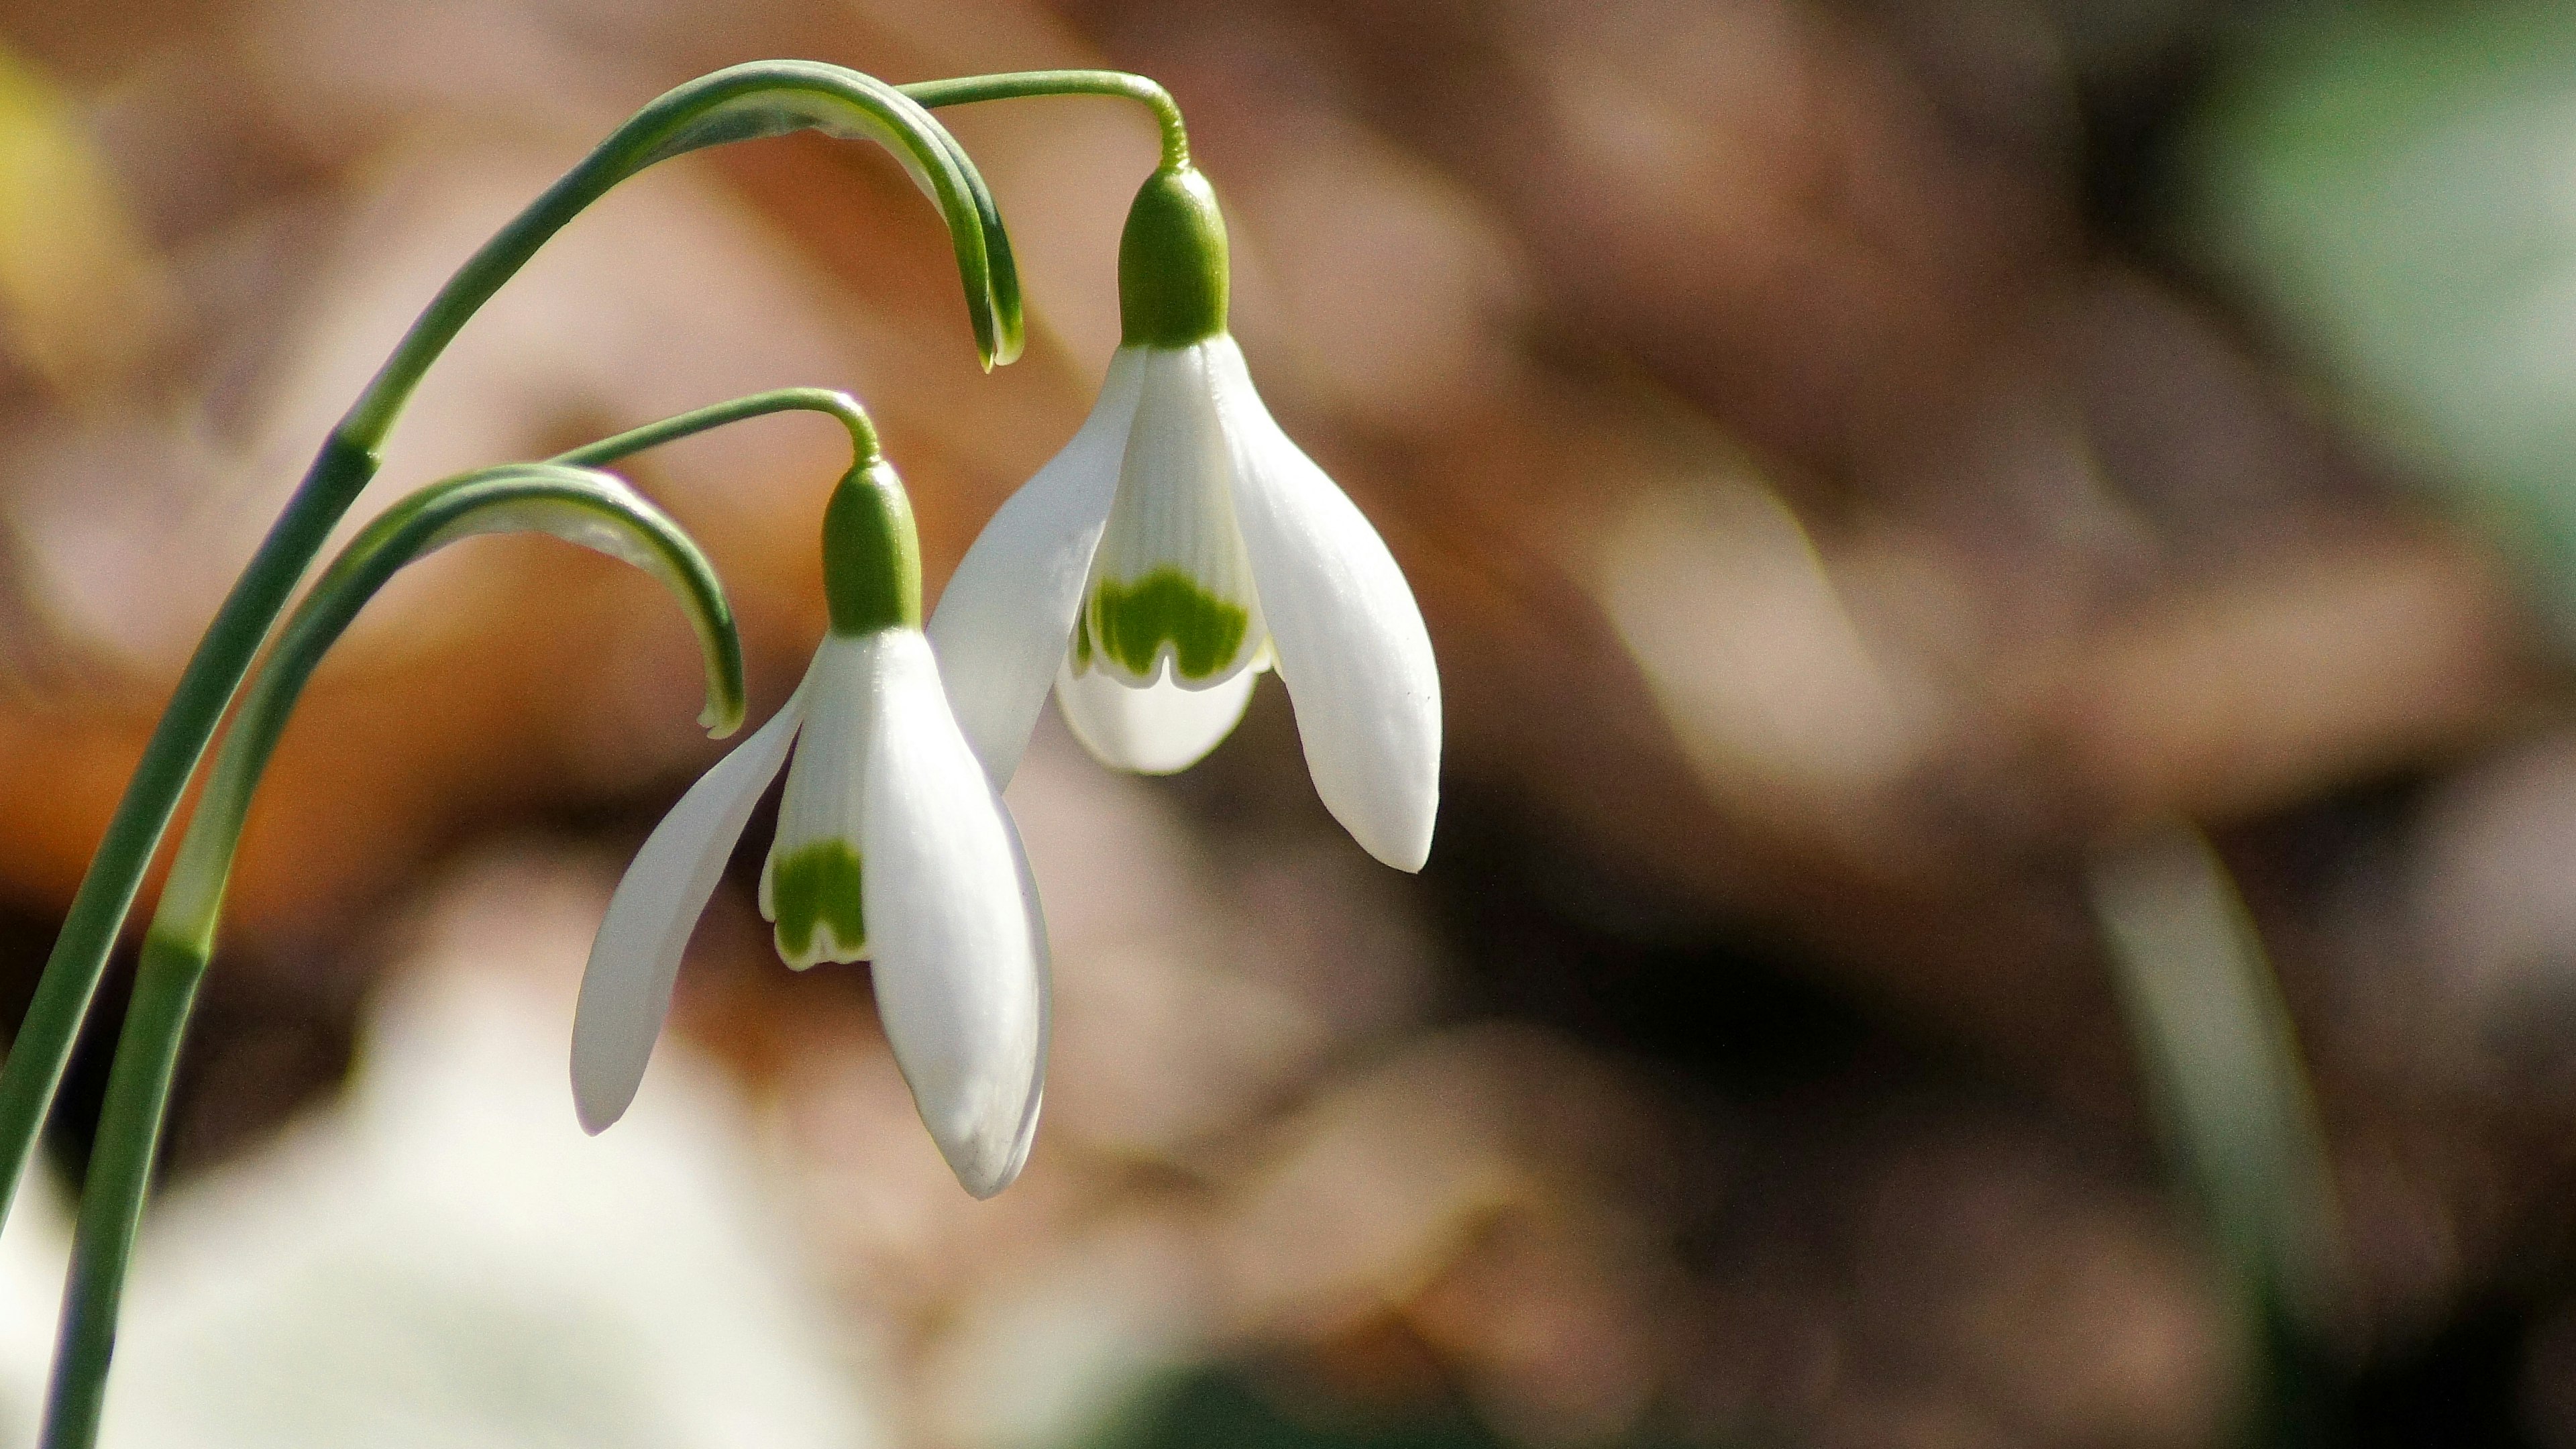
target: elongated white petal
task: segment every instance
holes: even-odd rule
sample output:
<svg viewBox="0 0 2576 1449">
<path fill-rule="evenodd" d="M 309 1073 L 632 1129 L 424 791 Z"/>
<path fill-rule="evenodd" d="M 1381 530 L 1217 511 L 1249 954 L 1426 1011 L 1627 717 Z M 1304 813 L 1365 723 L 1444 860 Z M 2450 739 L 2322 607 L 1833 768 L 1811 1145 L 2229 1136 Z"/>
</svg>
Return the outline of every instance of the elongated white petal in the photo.
<svg viewBox="0 0 2576 1449">
<path fill-rule="evenodd" d="M 862 824 L 867 808 L 864 765 L 879 712 L 874 698 L 881 687 L 877 634 L 857 637 L 828 634 L 818 648 L 806 682 L 806 719 L 782 794 L 776 833 L 759 882 L 759 909 L 774 924 L 777 950 L 788 966 L 802 971 L 822 961 L 848 963 L 867 959 L 868 935 L 862 909 Z"/>
<path fill-rule="evenodd" d="M 1056 681 L 1057 701 L 1071 731 L 1098 760 L 1112 768 L 1147 774 L 1176 773 L 1200 761 L 1235 728 L 1246 710 L 1259 670 L 1246 668 L 1210 689 L 1187 690 L 1164 678 L 1145 688 L 1130 687 L 1100 669 L 1076 676 L 1068 664 Z"/>
<path fill-rule="evenodd" d="M 957 721 L 997 788 L 1015 773 L 1055 672 L 1064 657 L 1093 557 L 1117 488 L 1120 467 L 1140 393 L 1143 368 L 1137 349 L 1121 349 L 1113 358 L 1095 408 L 1071 442 L 998 510 L 955 570 L 927 626 Z"/>
<path fill-rule="evenodd" d="M 1281 676 L 1291 695 L 1310 772 L 1324 804 L 1370 854 L 1399 870 L 1418 870 L 1427 857 L 1436 814 L 1442 717 L 1436 667 L 1426 630 L 1409 587 L 1381 538 L 1358 509 L 1274 422 L 1254 389 L 1233 341 L 1221 336 L 1205 344 L 1235 459 L 1235 504 Z"/>
<path fill-rule="evenodd" d="M 572 1034 L 571 1073 L 577 1113 L 584 1128 L 595 1135 L 620 1117 L 633 1099 L 668 1010 L 676 975 L 690 936 L 757 801 L 782 764 L 803 720 L 806 692 L 802 685 L 776 716 L 732 750 L 693 785 L 650 835 L 612 897 L 585 970 Z"/>
<path fill-rule="evenodd" d="M 1144 376 L 1114 502 L 1092 564 L 1074 646 L 1075 671 L 1103 670 L 1140 688 L 1164 677 L 1188 690 L 1218 687 L 1259 658 L 1266 638 L 1252 572 L 1234 516 L 1230 475 L 1234 464 L 1212 383 L 1209 349 L 1204 344 L 1178 349 L 1140 348 Z"/>
<path fill-rule="evenodd" d="M 1032 907 L 1025 866 L 1000 799 L 952 718 L 928 644 L 912 630 L 891 629 L 869 636 L 879 683 L 866 763 L 865 892 L 879 1015 L 922 1118 L 963 1187 L 980 1198 L 1006 1187 L 1024 1163 L 1038 1114 L 1047 1030 L 1046 958 L 1042 923 Z"/>
<path fill-rule="evenodd" d="M 1034 1055 L 1036 1068 L 1015 1135 L 1015 1144 L 999 1172 L 999 1185 L 1007 1186 L 1023 1170 L 1032 1145 L 1044 1098 L 1044 1078 L 1051 1040 L 1051 948 L 1038 889 L 1015 819 L 996 794 L 997 815 L 1008 834 L 1034 957 L 1037 995 L 1037 1037 Z"/>
</svg>

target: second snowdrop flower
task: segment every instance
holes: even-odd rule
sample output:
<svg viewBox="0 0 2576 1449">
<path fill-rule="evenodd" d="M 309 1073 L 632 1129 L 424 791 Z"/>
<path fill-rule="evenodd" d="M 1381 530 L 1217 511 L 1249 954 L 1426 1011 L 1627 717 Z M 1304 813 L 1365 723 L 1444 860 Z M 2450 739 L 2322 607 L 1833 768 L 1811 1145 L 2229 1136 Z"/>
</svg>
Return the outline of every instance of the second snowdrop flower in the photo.
<svg viewBox="0 0 2576 1449">
<path fill-rule="evenodd" d="M 831 626 L 803 681 L 780 713 L 701 778 L 650 836 L 612 898 L 582 985 L 571 1052 L 576 1109 L 593 1133 L 615 1121 L 631 1102 L 661 1028 L 686 942 L 764 788 L 786 767 L 778 830 L 760 880 L 760 907 L 789 966 L 872 960 L 880 1018 L 925 1124 L 963 1186 L 983 1198 L 1010 1184 L 1024 1164 L 1040 1109 L 1048 1009 L 1045 934 L 1013 826 L 950 711 L 921 621 L 918 549 L 908 503 L 891 467 L 872 459 L 840 484 L 825 515 L 824 567 Z"/>
<path fill-rule="evenodd" d="M 1275 664 L 1292 698 L 1309 767 L 1321 799 L 1364 848 L 1389 865 L 1413 871 L 1425 862 L 1436 816 L 1441 725 L 1437 670 L 1417 605 L 1389 550 L 1362 514 L 1270 417 L 1227 330 L 1228 264 L 1224 225 L 1208 182 L 1190 165 L 1166 165 L 1139 191 L 1122 238 L 1119 266 L 1123 337 L 1094 410 L 1073 441 L 1000 509 L 961 563 L 929 625 L 962 727 L 997 784 L 1014 774 L 1050 685 L 1075 735 L 1108 765 L 1156 774 L 1186 768 L 1216 746 L 1241 718 L 1258 672 Z"/>
</svg>

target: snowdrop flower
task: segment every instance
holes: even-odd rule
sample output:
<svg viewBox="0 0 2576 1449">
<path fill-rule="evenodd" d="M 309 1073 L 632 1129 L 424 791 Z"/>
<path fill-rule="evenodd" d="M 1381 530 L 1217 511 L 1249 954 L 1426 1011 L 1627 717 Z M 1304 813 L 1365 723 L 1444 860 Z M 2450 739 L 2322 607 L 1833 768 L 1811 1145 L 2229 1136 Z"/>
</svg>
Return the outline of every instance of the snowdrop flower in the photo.
<svg viewBox="0 0 2576 1449">
<path fill-rule="evenodd" d="M 1093 412 L 1068 446 L 1000 509 L 961 563 L 928 627 L 961 725 L 997 784 L 1014 774 L 1050 684 L 1069 727 L 1104 764 L 1153 774 L 1184 769 L 1208 753 L 1241 719 L 1258 671 L 1275 665 L 1292 699 L 1310 772 L 1323 802 L 1368 852 L 1397 869 L 1418 870 L 1427 856 L 1437 803 L 1441 720 L 1436 666 L 1416 602 L 1391 555 L 1366 518 L 1270 417 L 1227 330 L 1227 253 L 1223 223 L 1209 184 L 1193 166 L 1162 168 L 1140 190 L 1122 236 L 1119 272 L 1124 335 Z"/>
<path fill-rule="evenodd" d="M 663 1022 L 687 940 L 761 794 L 784 765 L 788 773 L 775 837 L 760 882 L 760 906 L 790 967 L 871 959 L 880 1019 L 925 1124 L 964 1187 L 981 1198 L 1007 1187 L 1025 1163 L 1039 1110 L 1048 1021 L 1046 939 L 1014 828 L 950 711 L 921 621 L 918 551 L 908 504 L 890 466 L 872 459 L 839 485 L 825 517 L 824 563 L 831 627 L 802 682 L 780 713 L 700 778 L 650 836 L 614 894 L 583 980 L 573 1035 L 572 1078 L 580 1121 L 596 1134 L 630 1105 Z"/>
</svg>

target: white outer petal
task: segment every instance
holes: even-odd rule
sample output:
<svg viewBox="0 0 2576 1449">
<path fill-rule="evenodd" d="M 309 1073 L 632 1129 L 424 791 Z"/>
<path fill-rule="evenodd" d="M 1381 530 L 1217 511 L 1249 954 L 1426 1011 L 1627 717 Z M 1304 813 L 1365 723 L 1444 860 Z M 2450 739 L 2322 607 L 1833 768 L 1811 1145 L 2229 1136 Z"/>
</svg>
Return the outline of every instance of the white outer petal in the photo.
<svg viewBox="0 0 2576 1449">
<path fill-rule="evenodd" d="M 1280 674 L 1292 698 L 1310 774 L 1325 805 L 1371 855 L 1400 870 L 1418 870 L 1427 857 L 1437 810 L 1442 720 L 1436 663 L 1417 605 L 1399 567 L 1366 517 L 1271 419 L 1229 337 L 1206 344 L 1235 460 L 1235 503 Z"/>
<path fill-rule="evenodd" d="M 878 716 L 865 765 L 864 892 L 880 1018 L 925 1124 L 963 1186 L 980 1199 L 1007 1187 L 1026 1159 L 1042 1088 L 1047 1016 L 1044 931 L 1026 889 L 1027 874 L 1001 800 L 950 714 L 932 651 L 917 632 L 890 628 L 868 639 L 878 650 Z"/>
<path fill-rule="evenodd" d="M 1142 350 L 1122 348 L 1114 355 L 1093 411 L 1069 443 L 998 510 L 953 573 L 927 625 L 957 722 L 998 789 L 1014 775 L 1056 671 L 1066 654 L 1086 578 L 1113 500 L 1143 381 Z"/>
<path fill-rule="evenodd" d="M 1056 683 L 1057 702 L 1071 732 L 1097 759 L 1111 768 L 1147 774 L 1170 774 L 1189 768 L 1210 753 L 1234 728 L 1245 712 L 1260 668 L 1245 668 L 1212 687 L 1192 691 L 1175 683 L 1166 669 L 1152 685 L 1141 689 L 1126 685 L 1105 670 L 1095 668 L 1077 677 L 1068 665 L 1060 668 Z"/>
<path fill-rule="evenodd" d="M 1031 1148 L 1043 1101 L 1045 1068 L 1051 1041 L 1051 949 L 1039 893 L 1015 819 L 996 793 L 995 801 L 1001 821 L 1008 833 L 1035 961 L 1038 1002 L 1035 1076 L 1016 1133 L 1016 1143 L 999 1176 L 1003 1186 L 1015 1180 L 1023 1168 Z"/>
<path fill-rule="evenodd" d="M 577 1113 L 586 1131 L 596 1134 L 620 1118 L 635 1095 L 668 1010 L 676 975 L 690 936 L 762 792 L 777 774 L 803 720 L 806 691 L 803 685 L 771 720 L 727 754 L 689 789 L 649 836 L 613 894 L 583 976 L 572 1034 L 571 1075 Z"/>
</svg>

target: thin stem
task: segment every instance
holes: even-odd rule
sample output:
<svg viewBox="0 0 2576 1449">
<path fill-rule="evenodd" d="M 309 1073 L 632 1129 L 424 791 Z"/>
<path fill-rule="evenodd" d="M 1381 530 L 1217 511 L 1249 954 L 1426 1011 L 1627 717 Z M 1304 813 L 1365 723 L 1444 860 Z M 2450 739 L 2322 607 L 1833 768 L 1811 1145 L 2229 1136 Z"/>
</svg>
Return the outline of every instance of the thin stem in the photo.
<svg viewBox="0 0 2576 1449">
<path fill-rule="evenodd" d="M 2314 1443 L 2323 1404 L 2318 1365 L 2335 1314 L 2342 1256 L 2331 1169 L 2292 1023 L 2253 922 L 2224 866 L 2205 838 L 2187 826 L 2169 825 L 2093 863 L 2088 883 L 2162 1137 L 2197 1203 L 2241 1318 L 2244 1345 L 2261 1373 L 2260 1429 L 2248 1442 Z"/>
<path fill-rule="evenodd" d="M 684 597 L 706 643 L 711 702 L 729 702 L 731 722 L 740 717 L 741 659 L 730 616 L 712 569 L 675 525 L 614 480 L 551 463 L 487 470 L 426 488 L 373 523 L 342 553 L 280 632 L 277 646 L 247 691 L 177 853 L 146 939 L 137 983 L 116 1053 L 80 1206 L 42 1440 L 47 1449 L 88 1449 L 97 1435 L 127 1270 L 148 1193 L 191 1007 L 212 955 L 225 890 L 253 795 L 303 689 L 321 660 L 366 603 L 400 568 L 489 519 L 516 528 L 547 528 L 598 549 L 605 541 L 578 522 L 541 522 L 548 507 L 621 533 L 629 546 L 604 550 L 654 569 Z"/>
<path fill-rule="evenodd" d="M 72 904 L 0 1074 L 0 1218 L 12 1202 L 115 940 L 182 793 L 261 641 L 330 530 L 377 468 L 377 458 L 366 444 L 335 433 L 221 606 L 190 661 L 138 764 Z"/>
<path fill-rule="evenodd" d="M 805 128 L 866 128 L 917 165 L 948 220 L 981 334 L 987 330 L 990 280 L 984 221 L 953 138 L 900 90 L 855 72 L 808 62 L 758 62 L 701 76 L 648 104 L 490 239 L 451 279 L 414 324 L 349 414 L 345 433 L 379 442 L 420 379 L 472 314 L 564 225 L 619 182 L 659 160 L 708 144 Z"/>
<path fill-rule="evenodd" d="M 42 1443 L 49 1448 L 95 1444 L 105 1398 L 106 1369 L 113 1351 L 122 1291 L 136 1235 L 130 1225 L 101 1232 L 93 1221 L 98 1205 L 133 1205 L 137 1214 L 148 1193 L 186 1023 L 208 963 L 206 951 L 157 935 L 148 938 L 109 1077 L 108 1110 L 101 1117 L 84 1192 L 80 1228 L 65 1291 L 53 1380 L 49 1387 Z M 144 1110 L 118 1110 L 116 1104 L 139 1104 Z"/>
<path fill-rule="evenodd" d="M 885 141 L 925 178 L 948 223 L 981 353 L 989 366 L 1017 354 L 1021 330 L 1017 285 L 991 219 L 989 200 L 950 136 L 916 103 L 882 81 L 811 62 L 761 62 L 700 77 L 651 102 L 484 245 L 441 289 L 337 427 L 208 626 L 150 740 L 76 894 L 0 1074 L 0 1220 L 11 1206 L 113 947 L 183 793 L 249 666 L 320 547 L 378 469 L 378 451 L 421 378 L 465 323 L 557 230 L 625 177 L 688 149 L 809 127 Z"/>
<path fill-rule="evenodd" d="M 1182 113 L 1167 89 L 1142 75 L 1108 70 L 1042 70 L 914 83 L 899 88 L 927 110 L 997 100 L 1067 95 L 1100 95 L 1133 99 L 1153 110 L 1161 131 L 1162 167 L 1177 170 L 1190 164 L 1190 150 Z"/>
<path fill-rule="evenodd" d="M 854 472 L 880 456 L 879 440 L 865 409 L 846 392 L 817 388 L 787 388 L 751 395 L 680 414 L 554 456 L 552 463 L 599 468 L 643 451 L 738 421 L 786 411 L 810 411 L 828 415 L 841 422 L 851 437 Z"/>
</svg>

